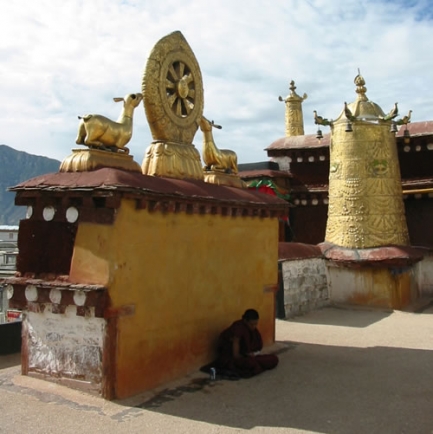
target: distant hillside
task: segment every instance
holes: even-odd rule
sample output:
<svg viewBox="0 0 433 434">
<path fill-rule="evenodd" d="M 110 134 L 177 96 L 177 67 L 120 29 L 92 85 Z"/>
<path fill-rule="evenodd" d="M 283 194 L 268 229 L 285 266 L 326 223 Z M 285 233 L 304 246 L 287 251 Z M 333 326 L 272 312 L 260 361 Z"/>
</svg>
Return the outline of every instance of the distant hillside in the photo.
<svg viewBox="0 0 433 434">
<path fill-rule="evenodd" d="M 20 151 L 14 149 L 4 145 L 0 145 L 0 225 L 18 225 L 20 220 L 24 218 L 26 210 L 25 207 L 18 207 L 14 205 L 15 193 L 7 191 L 7 188 L 34 177 L 47 173 L 57 172 L 60 165 L 59 161 L 45 157 L 33 155 Z"/>
</svg>

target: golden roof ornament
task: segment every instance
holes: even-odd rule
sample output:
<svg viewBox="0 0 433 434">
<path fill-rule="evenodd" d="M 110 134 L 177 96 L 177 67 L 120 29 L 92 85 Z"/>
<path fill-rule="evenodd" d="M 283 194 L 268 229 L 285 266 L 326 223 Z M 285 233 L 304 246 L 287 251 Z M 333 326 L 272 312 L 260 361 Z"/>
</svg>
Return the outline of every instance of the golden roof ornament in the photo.
<svg viewBox="0 0 433 434">
<path fill-rule="evenodd" d="M 353 120 L 376 122 L 382 119 L 386 116 L 381 107 L 377 104 L 369 100 L 366 94 L 367 90 L 365 81 L 358 68 L 358 74 L 354 80 L 356 87 L 357 98 L 354 102 L 346 104 L 346 102 L 342 112 L 336 120 L 336 123 L 343 118 L 346 123 L 348 119 L 351 123 Z"/>
<path fill-rule="evenodd" d="M 358 68 L 358 75 L 355 77 L 354 82 L 357 87 L 356 92 L 357 94 L 358 92 L 358 99 L 366 101 L 368 99 L 366 95 L 367 88 L 365 86 L 365 81 L 361 74 L 360 75 L 360 71 Z"/>
<path fill-rule="evenodd" d="M 302 110 L 302 102 L 307 99 L 307 95 L 305 92 L 302 97 L 297 94 L 295 90 L 296 90 L 295 82 L 292 79 L 289 85 L 290 93 L 286 98 L 278 97 L 279 101 L 284 101 L 286 105 L 285 120 L 286 132 L 286 136 L 289 137 L 293 136 L 304 135 L 303 115 Z"/>
<path fill-rule="evenodd" d="M 143 174 L 175 178 L 203 179 L 200 155 L 192 143 L 203 113 L 204 95 L 201 71 L 197 60 L 191 48 L 183 35 L 180 31 L 176 31 L 160 39 L 152 49 L 145 68 L 142 85 L 145 111 L 154 142 L 147 149 L 142 165 Z"/>
<path fill-rule="evenodd" d="M 238 175 L 237 154 L 233 150 L 225 149 L 219 149 L 216 144 L 212 132 L 213 128 L 220 129 L 223 127 L 202 116 L 199 127 L 203 134 L 203 138 L 202 157 L 205 164 L 203 171 L 205 182 L 241 188 L 245 188 L 247 186 Z"/>
<path fill-rule="evenodd" d="M 152 133 L 153 141 L 147 150 L 142 165 L 142 174 L 163 177 L 197 179 L 216 184 L 243 187 L 244 183 L 238 175 L 237 156 L 234 151 L 219 149 L 214 142 L 212 131 L 213 127 L 221 128 L 203 116 L 204 92 L 200 68 L 197 60 L 191 48 L 181 32 L 177 31 L 164 37 L 156 43 L 149 56 L 143 78 L 143 98 L 146 116 Z M 200 155 L 192 142 L 199 127 L 203 133 L 203 157 L 206 166 L 202 168 Z"/>
<path fill-rule="evenodd" d="M 104 116 L 97 114 L 89 114 L 77 117 L 80 119 L 76 141 L 77 144 L 87 146 L 87 150 L 73 149 L 72 154 L 64 159 L 59 169 L 60 172 L 77 172 L 90 171 L 105 167 L 109 167 L 132 171 L 141 172 L 140 167 L 129 154 L 129 150 L 126 146 L 131 139 L 133 132 L 133 122 L 134 110 L 142 101 L 142 93 L 132 93 L 122 97 L 116 97 L 112 99 L 116 102 L 122 102 L 123 104 L 120 114 L 116 122 Z"/>
<path fill-rule="evenodd" d="M 378 247 L 392 244 L 399 245 L 407 245 L 409 241 L 402 196 L 400 173 L 395 137 L 390 128 L 396 115 L 397 104 L 386 116 L 378 105 L 368 99 L 366 93 L 365 81 L 359 72 L 354 81 L 356 86 L 357 99 L 351 103 L 345 103 L 342 112 L 335 121 L 330 121 L 331 132 L 328 217 L 325 240 L 339 246 L 349 248 L 365 248 Z M 325 119 L 316 115 L 316 123 L 325 125 Z"/>
</svg>

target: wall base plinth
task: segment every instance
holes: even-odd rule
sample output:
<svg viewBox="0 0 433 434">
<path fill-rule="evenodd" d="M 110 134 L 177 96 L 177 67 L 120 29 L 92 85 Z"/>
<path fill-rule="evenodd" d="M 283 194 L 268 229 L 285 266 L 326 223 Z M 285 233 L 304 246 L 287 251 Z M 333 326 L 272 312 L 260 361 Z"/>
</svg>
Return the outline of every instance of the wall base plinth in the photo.
<svg viewBox="0 0 433 434">
<path fill-rule="evenodd" d="M 327 260 L 328 272 L 328 281 L 331 303 L 355 305 L 392 309 L 403 309 L 416 301 L 419 298 L 415 264 L 423 259 L 423 254 L 420 250 L 405 246 L 386 246 L 369 249 L 352 249 L 344 248 L 325 242 L 320 245 L 322 252 Z"/>
</svg>

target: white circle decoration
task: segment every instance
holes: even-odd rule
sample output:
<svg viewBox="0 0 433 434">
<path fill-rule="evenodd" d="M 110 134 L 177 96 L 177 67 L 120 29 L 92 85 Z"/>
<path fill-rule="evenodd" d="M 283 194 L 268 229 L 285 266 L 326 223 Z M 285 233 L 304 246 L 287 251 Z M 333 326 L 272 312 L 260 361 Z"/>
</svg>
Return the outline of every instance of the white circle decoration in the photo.
<svg viewBox="0 0 433 434">
<path fill-rule="evenodd" d="M 43 210 L 43 217 L 45 221 L 51 221 L 54 217 L 56 211 L 54 207 L 50 206 L 46 206 Z"/>
<path fill-rule="evenodd" d="M 77 306 L 84 306 L 87 296 L 85 292 L 79 290 L 74 292 L 74 296 L 73 297 L 74 301 Z"/>
<path fill-rule="evenodd" d="M 38 291 L 36 286 L 32 285 L 27 285 L 26 289 L 25 290 L 25 296 L 28 301 L 33 302 L 37 301 L 38 297 Z"/>
<path fill-rule="evenodd" d="M 32 217 L 33 213 L 33 208 L 32 206 L 28 206 L 26 212 L 26 219 L 30 219 Z"/>
<path fill-rule="evenodd" d="M 49 295 L 50 301 L 54 304 L 60 304 L 62 297 L 62 292 L 58 289 L 51 289 Z"/>
<path fill-rule="evenodd" d="M 12 299 L 14 292 L 14 287 L 11 285 L 7 285 L 6 288 L 6 295 L 8 300 Z"/>
<path fill-rule="evenodd" d="M 77 221 L 79 215 L 78 210 L 74 207 L 69 207 L 66 212 L 66 218 L 69 223 L 73 223 Z"/>
</svg>

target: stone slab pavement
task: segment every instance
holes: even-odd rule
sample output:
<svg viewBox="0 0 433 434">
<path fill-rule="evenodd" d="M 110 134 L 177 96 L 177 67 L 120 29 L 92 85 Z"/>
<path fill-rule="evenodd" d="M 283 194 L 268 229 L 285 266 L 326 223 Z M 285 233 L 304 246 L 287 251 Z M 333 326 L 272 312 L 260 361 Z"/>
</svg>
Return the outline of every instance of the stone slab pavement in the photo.
<svg viewBox="0 0 433 434">
<path fill-rule="evenodd" d="M 236 381 L 221 380 L 212 382 L 202 373 L 196 372 L 168 385 L 128 400 L 112 402 L 52 383 L 20 375 L 19 355 L 0 357 L 0 433 L 65 434 L 106 433 L 234 433 L 249 432 L 253 433 L 400 434 L 433 434 L 433 303 L 417 313 L 396 311 L 388 312 L 374 310 L 328 307 L 288 321 L 277 321 L 277 343 L 271 348 L 279 353 L 280 363 L 277 368 L 252 379 Z"/>
</svg>

